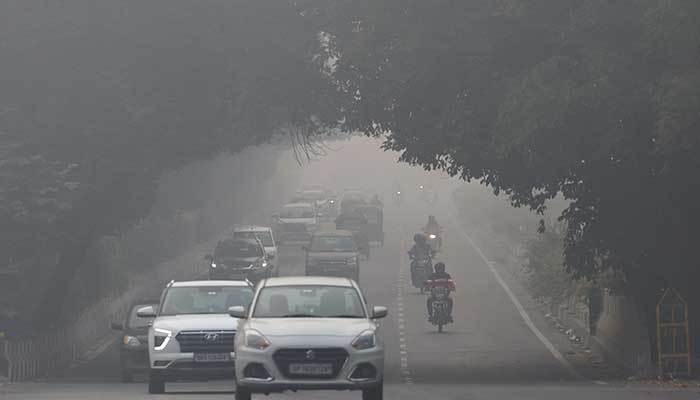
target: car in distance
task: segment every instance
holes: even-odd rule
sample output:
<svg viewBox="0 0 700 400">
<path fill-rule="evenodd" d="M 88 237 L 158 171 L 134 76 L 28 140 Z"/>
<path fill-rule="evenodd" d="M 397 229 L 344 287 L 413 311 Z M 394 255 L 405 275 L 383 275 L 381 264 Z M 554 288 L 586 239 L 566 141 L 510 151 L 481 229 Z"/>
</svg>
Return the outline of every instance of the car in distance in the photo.
<svg viewBox="0 0 700 400">
<path fill-rule="evenodd" d="M 263 280 L 258 284 L 251 307 L 232 307 L 229 312 L 232 317 L 239 318 L 237 334 L 235 340 L 236 400 L 250 400 L 253 393 L 272 393 L 290 390 L 361 390 L 363 400 L 381 400 L 383 395 L 384 359 L 384 347 L 376 320 L 387 316 L 386 307 L 368 307 L 358 285 L 350 279 L 334 277 L 280 277 Z"/>
<path fill-rule="evenodd" d="M 353 279 L 359 283 L 360 267 L 358 257 L 358 249 L 353 236 L 353 232 L 344 230 L 317 231 L 312 237 L 310 244 L 303 247 L 306 252 L 305 274 L 308 276 L 339 276 Z"/>
<path fill-rule="evenodd" d="M 148 336 L 149 325 L 153 318 L 142 318 L 137 315 L 138 310 L 145 307 L 151 306 L 157 309 L 158 305 L 158 300 L 144 300 L 136 303 L 130 307 L 125 323 L 112 323 L 112 329 L 120 332 L 119 342 L 120 344 L 120 376 L 122 382 L 132 382 L 134 374 L 139 373 L 145 373 L 149 371 Z"/>
<path fill-rule="evenodd" d="M 154 318 L 148 334 L 148 347 L 150 363 L 149 376 L 149 393 L 155 394 L 164 393 L 166 382 L 178 380 L 232 378 L 234 373 L 234 338 L 236 334 L 236 321 L 231 320 L 228 309 L 235 306 L 245 307 L 249 305 L 253 295 L 253 289 L 249 283 L 244 281 L 208 281 L 171 282 L 165 288 L 158 310 L 151 306 L 141 308 L 137 311 L 137 315 L 144 318 Z"/>
<path fill-rule="evenodd" d="M 276 219 L 275 234 L 278 243 L 308 243 L 312 234 L 318 226 L 318 215 L 314 204 L 310 203 L 291 203 L 284 206 L 279 214 L 273 215 Z"/>
<path fill-rule="evenodd" d="M 271 263 L 271 276 L 277 276 L 279 273 L 277 265 L 279 264 L 275 260 L 277 257 L 278 251 L 272 229 L 273 228 L 261 226 L 242 226 L 234 228 L 233 237 L 236 238 L 252 239 L 256 238 L 260 240 L 264 246 L 265 252 L 268 258 L 268 263 Z"/>
<path fill-rule="evenodd" d="M 248 280 L 256 282 L 263 278 L 271 276 L 273 271 L 264 247 L 261 241 L 256 237 L 249 239 L 233 237 L 218 242 L 213 254 L 206 255 L 205 258 L 209 266 L 209 275 L 210 279 L 215 279 Z"/>
</svg>

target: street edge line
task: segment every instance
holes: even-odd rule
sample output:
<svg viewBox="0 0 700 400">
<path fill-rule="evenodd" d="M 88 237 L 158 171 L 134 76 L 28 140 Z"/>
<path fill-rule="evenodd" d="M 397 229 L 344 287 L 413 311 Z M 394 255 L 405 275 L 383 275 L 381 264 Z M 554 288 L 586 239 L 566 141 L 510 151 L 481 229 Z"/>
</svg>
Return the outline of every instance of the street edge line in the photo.
<svg viewBox="0 0 700 400">
<path fill-rule="evenodd" d="M 522 318 L 526 325 L 531 331 L 542 343 L 558 362 L 575 377 L 578 379 L 584 379 L 575 369 L 571 363 L 564 357 L 534 324 L 522 305 L 505 281 L 501 277 L 497 270 L 491 264 L 488 259 L 480 248 L 461 226 L 456 222 L 457 220 L 451 210 L 448 211 L 451 221 L 459 231 L 476 251 L 494 276 L 496 280 L 504 290 Z"/>
</svg>

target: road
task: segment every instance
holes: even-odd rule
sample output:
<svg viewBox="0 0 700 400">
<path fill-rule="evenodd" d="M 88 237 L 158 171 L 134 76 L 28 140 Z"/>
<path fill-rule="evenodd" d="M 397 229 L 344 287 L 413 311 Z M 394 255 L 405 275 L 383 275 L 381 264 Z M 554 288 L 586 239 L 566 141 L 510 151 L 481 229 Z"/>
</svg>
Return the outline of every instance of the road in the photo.
<svg viewBox="0 0 700 400">
<path fill-rule="evenodd" d="M 459 225 L 448 203 L 444 201 L 419 213 L 410 212 L 416 207 L 386 207 L 385 218 L 386 242 L 384 248 L 375 248 L 369 261 L 362 265 L 360 283 L 371 304 L 389 306 L 390 316 L 381 323 L 386 349 L 386 398 L 407 400 L 420 399 L 590 399 L 675 399 L 698 398 L 697 390 L 669 390 L 604 380 L 604 376 L 575 353 L 564 336 L 549 326 L 539 310 L 529 299 L 523 288 L 504 267 L 492 262 L 498 256 L 479 249 L 471 240 L 469 228 Z M 410 286 L 406 255 L 414 232 L 420 229 L 428 212 L 434 213 L 445 228 L 445 245 L 440 257 L 459 286 L 455 294 L 454 324 L 449 325 L 445 333 L 439 334 L 426 321 L 426 297 Z M 118 349 L 113 345 L 90 363 L 78 366 L 49 381 L 0 386 L 0 398 L 10 400 L 75 399 L 150 399 L 144 381 L 126 385 L 118 382 Z M 231 399 L 235 388 L 232 381 L 167 384 L 167 393 L 157 398 L 192 399 L 196 398 Z M 303 252 L 295 246 L 281 248 L 278 262 L 283 275 L 303 275 Z M 358 399 L 359 393 L 337 392 L 314 392 L 263 396 L 256 398 L 283 399 Z"/>
</svg>

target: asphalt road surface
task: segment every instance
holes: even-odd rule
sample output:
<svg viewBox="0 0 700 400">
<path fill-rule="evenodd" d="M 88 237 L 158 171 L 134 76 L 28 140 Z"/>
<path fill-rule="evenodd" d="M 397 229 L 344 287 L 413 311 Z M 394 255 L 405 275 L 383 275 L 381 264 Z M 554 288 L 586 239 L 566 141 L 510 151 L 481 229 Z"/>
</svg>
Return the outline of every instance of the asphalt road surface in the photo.
<svg viewBox="0 0 700 400">
<path fill-rule="evenodd" d="M 386 347 L 386 375 L 385 398 L 390 399 L 544 399 L 675 399 L 698 398 L 698 389 L 671 390 L 652 386 L 632 385 L 613 380 L 590 365 L 574 351 L 565 337 L 548 325 L 541 313 L 529 299 L 521 285 L 496 260 L 499 256 L 477 246 L 478 240 L 472 241 L 473 232 L 458 222 L 446 199 L 436 205 L 418 204 L 418 200 L 398 208 L 387 205 L 385 212 L 385 247 L 372 249 L 371 259 L 362 265 L 360 283 L 371 304 L 389 306 L 390 314 L 383 322 L 382 328 Z M 149 396 L 145 381 L 128 384 L 119 383 L 117 346 L 112 345 L 91 362 L 78 366 L 48 381 L 0 386 L 0 398 L 4 400 L 77 399 L 200 399 L 231 399 L 235 390 L 233 381 L 168 383 L 165 395 Z M 426 320 L 426 297 L 410 286 L 407 255 L 413 233 L 419 230 L 429 213 L 435 215 L 444 228 L 444 247 L 438 259 L 445 261 L 458 287 L 454 295 L 454 324 L 448 325 L 445 333 L 439 334 Z M 279 262 L 281 275 L 303 275 L 303 252 L 297 245 L 280 248 Z M 359 399 L 359 392 L 306 392 L 254 397 L 274 399 Z M 419 214 L 412 212 L 419 205 L 424 211 Z"/>
</svg>

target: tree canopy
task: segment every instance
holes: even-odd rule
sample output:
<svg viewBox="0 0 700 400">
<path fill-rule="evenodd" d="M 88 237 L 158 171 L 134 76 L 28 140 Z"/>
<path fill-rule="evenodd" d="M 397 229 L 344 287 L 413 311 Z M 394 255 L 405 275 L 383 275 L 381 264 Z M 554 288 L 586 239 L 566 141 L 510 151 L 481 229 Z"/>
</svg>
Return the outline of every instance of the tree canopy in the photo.
<svg viewBox="0 0 700 400">
<path fill-rule="evenodd" d="M 328 114 L 327 123 L 340 119 L 343 129 L 386 137 L 385 148 L 402 152 L 402 160 L 431 169 L 438 168 L 467 180 L 476 179 L 511 197 L 513 204 L 542 211 L 547 201 L 561 193 L 571 203 L 561 216 L 566 222 L 565 263 L 578 276 L 593 276 L 599 271 L 613 268 L 624 272 L 632 287 L 643 290 L 670 284 L 684 286 L 697 270 L 693 245 L 700 232 L 698 137 L 700 117 L 700 4 L 688 0 L 582 1 L 534 0 L 467 1 L 359 0 L 334 2 L 329 31 L 336 59 L 332 78 L 337 87 L 337 115 Z"/>
</svg>

